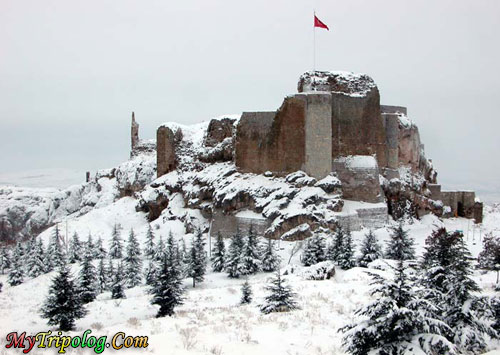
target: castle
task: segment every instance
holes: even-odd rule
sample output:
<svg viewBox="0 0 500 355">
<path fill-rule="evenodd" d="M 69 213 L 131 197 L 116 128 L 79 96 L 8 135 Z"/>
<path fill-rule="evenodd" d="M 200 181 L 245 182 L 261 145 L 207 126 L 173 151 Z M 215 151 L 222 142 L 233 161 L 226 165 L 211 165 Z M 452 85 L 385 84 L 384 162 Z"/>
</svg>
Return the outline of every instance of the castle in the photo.
<svg viewBox="0 0 500 355">
<path fill-rule="evenodd" d="M 212 151 L 210 156 L 199 158 L 208 161 L 233 161 L 238 170 L 244 173 L 267 174 L 281 177 L 299 170 L 318 180 L 334 174 L 342 182 L 342 199 L 377 204 L 377 213 L 382 220 L 389 214 L 395 215 L 397 206 L 401 200 L 408 201 L 418 216 L 430 213 L 445 217 L 458 216 L 473 218 L 477 224 L 482 221 L 482 205 L 471 191 L 443 191 L 437 181 L 437 173 L 430 159 L 426 158 L 417 127 L 409 117 L 405 107 L 381 105 L 379 91 L 374 81 L 368 75 L 343 72 L 316 72 L 307 72 L 300 76 L 298 84 L 298 93 L 287 96 L 278 110 L 269 112 L 243 112 L 240 119 L 230 118 L 213 119 L 208 126 L 204 143 Z M 163 125 L 158 128 L 156 143 L 139 141 L 137 122 L 132 117 L 132 155 L 145 151 L 156 149 L 158 177 L 176 169 L 176 148 L 182 132 L 174 132 L 170 127 Z M 412 181 L 400 182 L 409 176 Z M 373 218 L 373 213 L 368 213 L 369 218 Z M 367 212 L 357 212 L 361 216 Z"/>
</svg>

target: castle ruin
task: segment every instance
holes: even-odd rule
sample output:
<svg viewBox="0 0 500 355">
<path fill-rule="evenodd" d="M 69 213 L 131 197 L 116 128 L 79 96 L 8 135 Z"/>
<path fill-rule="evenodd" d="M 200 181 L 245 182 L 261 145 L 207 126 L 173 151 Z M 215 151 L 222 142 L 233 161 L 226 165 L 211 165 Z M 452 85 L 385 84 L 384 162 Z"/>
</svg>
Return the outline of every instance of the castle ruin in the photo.
<svg viewBox="0 0 500 355">
<path fill-rule="evenodd" d="M 409 118 L 406 107 L 381 105 L 379 91 L 373 79 L 363 74 L 315 71 L 305 73 L 299 78 L 298 93 L 287 96 L 278 110 L 269 112 L 243 112 L 239 120 L 227 118 L 211 120 L 204 144 L 217 154 L 199 158 L 205 161 L 233 161 L 238 170 L 244 173 L 267 174 L 281 177 L 299 170 L 318 180 L 333 175 L 340 179 L 342 186 L 342 196 L 344 200 L 364 202 L 368 206 L 355 211 L 356 221 L 352 222 L 353 214 L 345 213 L 351 229 L 364 226 L 376 227 L 384 224 L 389 214 L 396 216 L 399 202 L 403 200 L 408 201 L 418 217 L 430 212 L 445 217 L 458 216 L 473 218 L 479 224 L 482 220 L 482 203 L 477 201 L 473 191 L 442 191 L 437 181 L 437 174 L 430 159 L 426 158 L 417 125 Z M 166 126 L 160 126 L 157 131 L 156 149 L 158 177 L 176 169 L 176 132 Z M 224 217 L 219 211 L 213 211 L 214 224 L 226 229 L 228 225 L 238 226 L 238 219 L 233 215 Z M 138 125 L 132 117 L 132 151 L 137 151 L 141 145 L 138 135 Z M 398 182 L 402 172 L 413 180 L 403 186 Z M 264 226 L 266 221 L 256 221 Z"/>
</svg>

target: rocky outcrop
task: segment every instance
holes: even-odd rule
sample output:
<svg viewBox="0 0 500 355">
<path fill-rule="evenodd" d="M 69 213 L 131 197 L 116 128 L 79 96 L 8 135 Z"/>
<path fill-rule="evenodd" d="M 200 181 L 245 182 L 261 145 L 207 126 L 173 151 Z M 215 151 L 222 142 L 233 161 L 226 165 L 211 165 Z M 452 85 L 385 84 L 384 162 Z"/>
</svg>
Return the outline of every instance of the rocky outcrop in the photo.
<svg viewBox="0 0 500 355">
<path fill-rule="evenodd" d="M 176 144 L 175 135 L 171 128 L 164 125 L 159 127 L 157 131 L 157 178 L 175 169 L 177 164 L 175 150 Z"/>
<path fill-rule="evenodd" d="M 382 190 L 380 186 L 378 165 L 376 159 L 372 156 L 350 156 L 346 157 L 337 158 L 333 163 L 334 170 L 339 178 L 342 182 L 342 186 L 343 198 L 348 200 L 363 201 L 372 203 L 383 202 L 384 198 Z"/>
<path fill-rule="evenodd" d="M 213 147 L 221 143 L 228 138 L 232 138 L 235 130 L 235 123 L 237 120 L 237 118 L 231 117 L 223 117 L 221 118 L 215 118 L 211 120 L 208 126 L 206 136 L 204 141 L 204 145 L 208 147 Z"/>
</svg>

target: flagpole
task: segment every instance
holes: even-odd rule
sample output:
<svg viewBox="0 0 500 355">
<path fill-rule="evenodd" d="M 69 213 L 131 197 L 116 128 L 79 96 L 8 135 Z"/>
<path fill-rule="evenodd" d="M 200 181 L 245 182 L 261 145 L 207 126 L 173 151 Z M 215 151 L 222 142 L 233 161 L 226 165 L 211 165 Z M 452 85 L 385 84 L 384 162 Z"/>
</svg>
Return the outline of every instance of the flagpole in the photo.
<svg viewBox="0 0 500 355">
<path fill-rule="evenodd" d="M 316 27 L 314 22 L 313 23 L 313 75 L 313 81 L 312 85 L 314 91 L 315 89 L 315 63 L 316 59 L 315 48 L 315 29 Z M 315 9 L 313 9 L 313 14 L 314 16 L 313 21 L 316 21 L 315 20 Z"/>
</svg>

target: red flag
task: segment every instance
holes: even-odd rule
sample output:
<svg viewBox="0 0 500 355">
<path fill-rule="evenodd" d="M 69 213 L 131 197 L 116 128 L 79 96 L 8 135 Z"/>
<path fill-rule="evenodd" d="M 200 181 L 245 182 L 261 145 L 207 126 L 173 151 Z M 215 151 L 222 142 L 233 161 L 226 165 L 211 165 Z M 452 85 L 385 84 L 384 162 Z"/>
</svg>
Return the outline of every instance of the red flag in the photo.
<svg viewBox="0 0 500 355">
<path fill-rule="evenodd" d="M 325 28 L 323 29 L 329 30 L 328 26 L 325 24 L 314 15 L 314 27 Z"/>
</svg>

